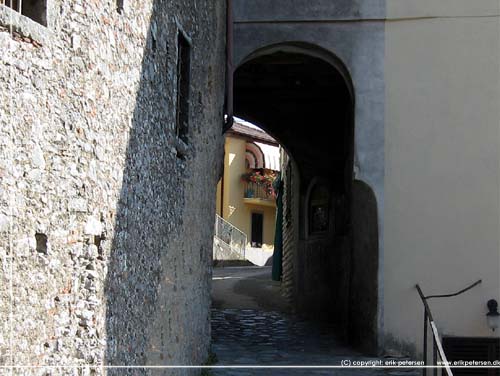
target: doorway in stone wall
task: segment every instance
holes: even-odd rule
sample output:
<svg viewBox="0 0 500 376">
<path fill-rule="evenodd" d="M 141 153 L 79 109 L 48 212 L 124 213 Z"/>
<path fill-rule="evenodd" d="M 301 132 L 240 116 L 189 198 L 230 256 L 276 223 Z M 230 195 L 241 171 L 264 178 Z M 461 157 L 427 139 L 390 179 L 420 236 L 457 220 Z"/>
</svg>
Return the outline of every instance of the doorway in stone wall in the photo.
<svg viewBox="0 0 500 376">
<path fill-rule="evenodd" d="M 376 200 L 369 186 L 353 179 L 354 133 L 354 91 L 348 71 L 336 57 L 315 47 L 301 44 L 271 46 L 253 53 L 239 66 L 234 75 L 234 114 L 259 126 L 279 142 L 285 152 L 281 155 L 281 175 L 283 187 L 282 237 L 283 241 L 282 272 L 281 279 L 275 287 L 279 294 L 268 296 L 283 304 L 274 309 L 275 319 L 270 319 L 266 313 L 238 311 L 237 307 L 227 313 L 215 312 L 212 323 L 215 346 L 234 326 L 235 340 L 239 334 L 252 332 L 252 341 L 263 346 L 279 346 L 278 341 L 271 340 L 277 336 L 284 342 L 299 341 L 304 351 L 319 354 L 325 362 L 340 351 L 349 351 L 343 345 L 352 345 L 373 353 L 377 350 L 378 278 L 378 241 Z M 271 362 L 280 361 L 273 354 L 260 353 L 256 344 L 258 356 Z M 261 331 L 252 331 L 259 323 L 259 315 L 266 324 Z M 290 327 L 296 338 L 280 337 L 286 331 Z M 306 356 L 302 361 L 315 363 Z"/>
</svg>

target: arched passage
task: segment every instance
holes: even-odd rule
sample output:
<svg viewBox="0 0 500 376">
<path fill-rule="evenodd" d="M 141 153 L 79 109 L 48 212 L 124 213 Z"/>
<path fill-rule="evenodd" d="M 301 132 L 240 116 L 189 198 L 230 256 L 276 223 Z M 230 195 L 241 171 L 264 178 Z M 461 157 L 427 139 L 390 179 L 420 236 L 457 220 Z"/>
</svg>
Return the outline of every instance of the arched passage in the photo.
<svg viewBox="0 0 500 376">
<path fill-rule="evenodd" d="M 365 307 L 356 300 L 368 298 L 365 294 L 371 294 L 368 301 L 377 302 L 377 274 L 369 277 L 373 280 L 358 283 L 359 268 L 354 268 L 353 262 L 359 262 L 359 252 L 352 251 L 357 243 L 353 241 L 353 234 L 361 231 L 353 232 L 353 221 L 353 213 L 360 215 L 353 207 L 354 101 L 354 91 L 347 71 L 341 62 L 332 55 L 322 50 L 296 44 L 274 46 L 260 50 L 247 57 L 234 74 L 234 111 L 237 116 L 256 123 L 278 140 L 287 152 L 296 172 L 288 182 L 289 200 L 285 199 L 285 216 L 294 213 L 289 220 L 285 219 L 283 235 L 289 262 L 283 265 L 283 282 L 297 311 L 309 316 L 334 322 L 338 332 L 345 338 L 358 338 L 357 334 L 361 329 L 356 321 L 351 319 L 352 314 Z M 376 327 L 377 305 L 363 317 Z M 376 329 L 367 342 L 359 345 L 373 348 L 372 344 L 376 342 Z M 378 245 L 376 240 L 370 246 L 376 254 Z M 370 265 L 374 270 L 378 269 L 378 265 Z M 359 291 L 351 291 L 359 286 Z"/>
</svg>

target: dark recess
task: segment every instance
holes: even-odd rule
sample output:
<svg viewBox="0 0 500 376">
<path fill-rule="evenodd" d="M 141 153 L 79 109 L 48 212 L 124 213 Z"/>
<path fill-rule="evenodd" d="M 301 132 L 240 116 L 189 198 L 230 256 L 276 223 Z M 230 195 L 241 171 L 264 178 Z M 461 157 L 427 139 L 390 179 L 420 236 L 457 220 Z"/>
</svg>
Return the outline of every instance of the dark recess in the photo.
<svg viewBox="0 0 500 376">
<path fill-rule="evenodd" d="M 47 16 L 46 18 L 47 10 L 47 4 L 46 0 L 22 0 L 22 2 L 19 0 L 5 0 L 5 5 L 17 11 L 21 10 L 21 14 L 44 26 L 47 26 Z"/>
</svg>

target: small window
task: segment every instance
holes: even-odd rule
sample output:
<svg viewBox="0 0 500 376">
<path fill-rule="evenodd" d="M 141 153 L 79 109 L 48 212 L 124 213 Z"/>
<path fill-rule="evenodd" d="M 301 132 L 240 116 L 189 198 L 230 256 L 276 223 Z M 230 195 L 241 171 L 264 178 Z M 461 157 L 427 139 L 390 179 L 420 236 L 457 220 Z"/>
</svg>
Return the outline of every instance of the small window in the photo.
<svg viewBox="0 0 500 376">
<path fill-rule="evenodd" d="M 185 142 L 187 142 L 189 116 L 189 102 L 190 80 L 190 60 L 191 46 L 189 41 L 183 33 L 179 30 L 178 34 L 177 47 L 177 90 L 176 113 L 176 135 Z"/>
<path fill-rule="evenodd" d="M 251 224 L 251 246 L 256 248 L 260 248 L 262 247 L 263 239 L 263 214 L 261 213 L 252 213 Z"/>
<path fill-rule="evenodd" d="M 47 27 L 47 0 L 5 0 L 2 3 L 25 16 L 42 25 Z"/>
<path fill-rule="evenodd" d="M 316 184 L 313 189 L 310 195 L 309 204 L 309 234 L 317 234 L 327 232 L 329 227 L 329 190 L 327 186 L 322 184 Z"/>
</svg>

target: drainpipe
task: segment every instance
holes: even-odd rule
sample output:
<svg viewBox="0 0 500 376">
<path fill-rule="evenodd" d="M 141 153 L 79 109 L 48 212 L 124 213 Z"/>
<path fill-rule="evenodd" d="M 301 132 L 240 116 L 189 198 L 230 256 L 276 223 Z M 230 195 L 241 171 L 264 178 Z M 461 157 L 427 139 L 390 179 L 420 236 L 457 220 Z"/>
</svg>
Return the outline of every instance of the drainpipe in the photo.
<svg viewBox="0 0 500 376">
<path fill-rule="evenodd" d="M 234 70 L 233 63 L 233 7 L 232 0 L 227 0 L 226 21 L 226 66 L 225 111 L 226 117 L 224 121 L 223 134 L 233 125 L 233 77 Z"/>
<path fill-rule="evenodd" d="M 226 76 L 225 99 L 225 117 L 223 127 L 223 134 L 232 127 L 234 119 L 233 108 L 233 75 L 234 71 L 233 64 L 233 15 L 232 0 L 227 0 L 226 19 Z M 223 169 L 221 181 L 221 199 L 220 214 L 221 218 L 224 218 L 224 175 L 225 167 L 223 164 Z M 225 162 L 225 155 L 224 157 L 224 164 Z"/>
<path fill-rule="evenodd" d="M 223 212 L 224 204 L 224 185 L 225 161 L 225 155 L 224 157 L 224 162 L 222 174 L 221 183 L 221 193 L 220 198 L 221 196 L 220 203 L 220 217 L 224 219 L 224 210 Z"/>
</svg>

